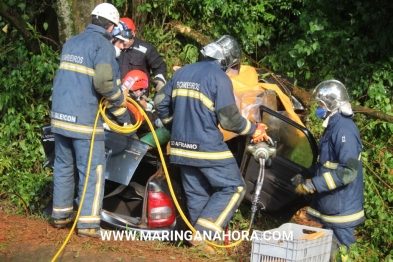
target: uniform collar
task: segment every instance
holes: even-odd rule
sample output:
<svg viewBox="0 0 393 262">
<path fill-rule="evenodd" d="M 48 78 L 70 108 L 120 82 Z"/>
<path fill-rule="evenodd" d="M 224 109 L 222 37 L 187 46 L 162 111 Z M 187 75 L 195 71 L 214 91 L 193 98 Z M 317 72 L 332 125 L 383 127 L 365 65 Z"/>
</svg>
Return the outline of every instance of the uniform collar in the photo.
<svg viewBox="0 0 393 262">
<path fill-rule="evenodd" d="M 220 62 L 218 60 L 208 57 L 207 57 L 202 61 L 212 63 L 217 65 L 217 66 L 221 67 Z"/>
<path fill-rule="evenodd" d="M 341 114 L 336 111 L 334 112 L 323 122 L 323 126 L 328 128 L 336 124 L 341 118 L 342 117 Z M 326 126 L 324 126 L 324 125 L 326 121 Z"/>
<path fill-rule="evenodd" d="M 85 32 L 94 32 L 102 34 L 103 36 L 109 40 L 112 38 L 111 34 L 104 28 L 100 26 L 92 24 L 90 24 L 86 27 Z"/>
<path fill-rule="evenodd" d="M 140 43 L 139 39 L 134 36 L 134 41 L 133 45 L 129 47 L 130 50 L 134 48 L 139 48 Z"/>
</svg>

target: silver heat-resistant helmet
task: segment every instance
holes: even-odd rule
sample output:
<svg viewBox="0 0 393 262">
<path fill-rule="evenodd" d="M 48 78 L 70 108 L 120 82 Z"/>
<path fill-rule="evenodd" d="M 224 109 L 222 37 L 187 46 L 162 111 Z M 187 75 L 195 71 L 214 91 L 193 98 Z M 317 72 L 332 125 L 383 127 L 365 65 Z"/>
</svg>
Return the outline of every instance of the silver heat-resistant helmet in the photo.
<svg viewBox="0 0 393 262">
<path fill-rule="evenodd" d="M 236 65 L 241 63 L 241 50 L 236 40 L 232 36 L 228 35 L 223 35 L 221 38 L 214 42 L 207 45 L 202 48 L 201 52 L 205 57 L 209 57 L 220 61 L 222 69 L 225 71 Z"/>
<path fill-rule="evenodd" d="M 327 110 L 331 112 L 337 109 L 341 106 L 349 102 L 350 100 L 346 87 L 339 81 L 335 80 L 326 80 L 317 85 L 313 92 L 311 96 L 311 102 L 322 102 L 325 106 Z"/>
</svg>

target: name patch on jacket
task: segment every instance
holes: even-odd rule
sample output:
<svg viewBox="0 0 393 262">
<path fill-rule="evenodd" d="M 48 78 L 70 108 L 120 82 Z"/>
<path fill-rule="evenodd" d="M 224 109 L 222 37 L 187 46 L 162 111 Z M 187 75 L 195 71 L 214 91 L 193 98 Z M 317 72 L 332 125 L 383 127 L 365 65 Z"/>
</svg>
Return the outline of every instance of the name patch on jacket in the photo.
<svg viewBox="0 0 393 262">
<path fill-rule="evenodd" d="M 199 144 L 192 143 L 188 143 L 180 141 L 177 141 L 171 140 L 171 147 L 176 148 L 186 149 L 191 150 L 198 151 L 199 149 Z"/>
<path fill-rule="evenodd" d="M 147 49 L 147 48 L 143 46 L 138 46 L 140 47 L 133 47 L 133 49 L 137 50 L 143 53 L 146 53 Z"/>
<path fill-rule="evenodd" d="M 75 116 L 59 113 L 51 111 L 51 118 L 54 119 L 55 119 L 68 122 L 75 123 L 77 122 L 77 117 Z"/>
<path fill-rule="evenodd" d="M 199 91 L 200 89 L 200 84 L 198 83 L 190 82 L 186 82 L 178 81 L 177 84 L 177 88 L 181 88 L 195 90 Z"/>
<path fill-rule="evenodd" d="M 72 55 L 68 54 L 64 54 L 63 56 L 62 54 L 61 61 L 73 62 L 75 63 L 82 64 L 83 62 L 83 57 L 79 56 Z"/>
</svg>

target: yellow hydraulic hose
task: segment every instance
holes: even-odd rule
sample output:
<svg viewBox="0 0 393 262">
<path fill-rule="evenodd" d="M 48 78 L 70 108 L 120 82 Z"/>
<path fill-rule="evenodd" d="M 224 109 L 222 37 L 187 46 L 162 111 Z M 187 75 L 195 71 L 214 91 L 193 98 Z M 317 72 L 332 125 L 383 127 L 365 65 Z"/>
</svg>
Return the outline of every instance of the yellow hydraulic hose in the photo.
<svg viewBox="0 0 393 262">
<path fill-rule="evenodd" d="M 142 123 L 141 119 L 136 121 L 138 122 L 134 125 L 120 126 L 113 122 L 105 115 L 105 111 L 107 107 L 107 103 L 103 97 L 100 102 L 98 111 L 96 117 L 93 130 L 89 156 L 84 187 L 76 217 L 72 227 L 66 239 L 54 257 L 53 256 L 52 262 L 56 261 L 58 257 L 64 249 L 70 238 L 76 226 L 84 200 L 85 195 L 87 187 L 88 180 L 90 172 L 90 168 L 92 155 L 96 128 L 98 121 L 99 115 L 101 114 L 105 122 L 113 131 L 123 134 L 131 133 L 136 131 Z M 176 207 L 182 218 L 186 224 L 191 230 L 194 234 L 196 231 L 195 229 L 188 220 L 181 208 L 178 202 L 172 186 L 167 168 L 160 144 L 154 128 L 149 118 L 142 108 L 134 100 L 127 96 L 127 101 L 133 104 L 144 117 L 146 120 L 152 132 L 159 154 L 161 160 L 168 185 L 171 195 Z M 219 248 L 227 248 L 235 246 L 239 244 L 244 240 L 241 239 L 229 245 L 219 245 L 209 241 L 203 240 L 205 242 L 209 245 Z M 246 230 L 249 231 L 250 229 Z"/>
<path fill-rule="evenodd" d="M 152 132 L 160 157 L 163 167 L 166 178 L 170 192 L 176 207 L 182 218 L 187 225 L 191 230 L 194 234 L 196 231 L 194 227 L 193 227 L 184 214 L 178 202 L 174 192 L 166 165 L 165 160 L 163 156 L 162 150 L 158 139 L 153 126 L 151 122 L 148 117 L 144 111 L 135 101 L 131 101 L 140 111 L 145 118 Z M 210 245 L 215 247 L 222 248 L 227 248 L 235 246 L 241 243 L 242 239 L 239 240 L 229 245 L 219 245 L 209 241 L 205 240 L 203 241 Z M 249 228 L 247 231 L 249 232 Z"/>
<path fill-rule="evenodd" d="M 70 239 L 73 232 L 76 226 L 78 218 L 79 218 L 81 210 L 84 200 L 90 173 L 90 169 L 95 136 L 96 128 L 98 121 L 99 115 L 101 114 L 104 120 L 108 125 L 111 129 L 123 134 L 126 133 L 130 133 L 134 132 L 138 129 L 142 122 L 140 120 L 134 125 L 123 126 L 121 127 L 110 120 L 106 117 L 105 112 L 107 105 L 103 97 L 100 102 L 99 109 L 96 116 L 93 129 L 91 142 L 86 173 L 86 177 L 85 179 L 83 191 L 79 205 L 76 217 L 72 227 L 66 239 L 54 257 L 53 256 L 52 262 L 56 261 L 56 260 L 63 250 Z M 127 101 L 135 102 L 131 98 L 127 97 Z"/>
<path fill-rule="evenodd" d="M 56 261 L 56 260 L 61 253 L 65 247 L 67 243 L 68 243 L 75 228 L 81 211 L 81 208 L 83 204 L 88 182 L 90 172 L 90 168 L 92 156 L 94 142 L 96 127 L 98 121 L 99 113 L 100 113 L 98 110 L 96 117 L 93 130 L 91 142 L 89 155 L 88 160 L 86 175 L 84 187 L 76 217 L 72 227 L 66 239 L 54 257 L 53 256 L 52 262 Z"/>
<path fill-rule="evenodd" d="M 106 104 L 105 99 L 101 99 L 99 106 L 99 112 L 102 116 L 105 123 L 109 126 L 112 131 L 123 134 L 128 134 L 136 131 L 141 125 L 143 121 L 139 120 L 138 119 L 135 125 L 133 125 L 121 126 L 116 123 L 112 121 L 106 116 L 105 111 L 107 107 L 107 102 Z M 127 101 L 132 103 L 136 103 L 134 105 L 139 105 L 132 99 L 129 97 L 127 97 Z M 140 107 L 138 106 L 138 111 Z"/>
</svg>

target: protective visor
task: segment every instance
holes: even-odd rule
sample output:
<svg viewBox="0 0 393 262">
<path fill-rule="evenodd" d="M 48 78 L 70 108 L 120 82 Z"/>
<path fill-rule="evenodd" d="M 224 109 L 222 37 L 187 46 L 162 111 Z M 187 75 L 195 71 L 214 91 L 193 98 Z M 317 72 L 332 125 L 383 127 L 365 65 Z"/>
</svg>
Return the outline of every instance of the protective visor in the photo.
<svg viewBox="0 0 393 262">
<path fill-rule="evenodd" d="M 128 30 L 123 30 L 118 33 L 119 34 L 114 35 L 114 37 L 124 41 L 126 42 L 130 42 L 128 41 L 134 38 L 133 37 L 132 30 L 130 29 L 126 29 Z"/>
</svg>

